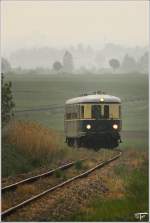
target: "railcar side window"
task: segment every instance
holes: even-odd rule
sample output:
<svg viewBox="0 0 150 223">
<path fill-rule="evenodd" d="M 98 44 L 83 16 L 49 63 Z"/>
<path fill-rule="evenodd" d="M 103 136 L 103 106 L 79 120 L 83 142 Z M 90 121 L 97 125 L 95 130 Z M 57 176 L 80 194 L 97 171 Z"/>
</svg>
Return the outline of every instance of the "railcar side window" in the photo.
<svg viewBox="0 0 150 223">
<path fill-rule="evenodd" d="M 71 119 L 71 113 L 66 113 L 66 119 Z"/>
<path fill-rule="evenodd" d="M 73 119 L 76 119 L 77 117 L 77 113 L 73 112 L 71 115 L 72 120 Z"/>
<path fill-rule="evenodd" d="M 84 107 L 84 119 L 91 119 L 91 104 L 85 104 Z"/>
<path fill-rule="evenodd" d="M 111 104 L 109 107 L 109 118 L 114 119 L 118 119 L 120 117 L 119 110 L 119 105 L 117 104 Z"/>
<path fill-rule="evenodd" d="M 75 112 L 71 112 L 73 113 L 66 113 L 66 117 L 67 121 L 69 119 L 77 119 L 77 113 Z"/>
<path fill-rule="evenodd" d="M 121 118 L 121 106 L 119 104 L 119 118 Z"/>
<path fill-rule="evenodd" d="M 109 105 L 104 105 L 104 118 L 107 119 L 109 118 Z"/>
<path fill-rule="evenodd" d="M 101 106 L 99 105 L 92 105 L 92 118 L 97 119 L 101 119 Z"/>
<path fill-rule="evenodd" d="M 80 118 L 83 119 L 84 119 L 84 106 L 82 106 L 84 105 L 80 106 Z"/>
</svg>

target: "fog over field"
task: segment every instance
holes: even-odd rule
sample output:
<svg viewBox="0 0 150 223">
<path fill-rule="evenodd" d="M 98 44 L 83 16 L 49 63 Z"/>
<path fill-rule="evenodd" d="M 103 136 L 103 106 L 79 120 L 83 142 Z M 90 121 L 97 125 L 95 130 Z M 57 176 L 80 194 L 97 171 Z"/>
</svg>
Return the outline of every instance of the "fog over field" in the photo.
<svg viewBox="0 0 150 223">
<path fill-rule="evenodd" d="M 2 17 L 2 56 L 10 62 L 12 68 L 33 69 L 39 68 L 52 69 L 55 62 L 60 62 L 63 67 L 63 58 L 66 51 L 72 55 L 73 69 L 76 73 L 78 69 L 80 73 L 86 72 L 86 69 L 93 71 L 101 69 L 106 69 L 110 68 L 109 60 L 116 59 L 122 64 L 125 56 L 130 56 L 134 68 L 137 63 L 136 69 L 130 69 L 135 71 L 139 69 L 140 63 L 144 63 L 141 69 L 142 70 L 144 66 L 144 72 L 148 71 L 148 57 L 147 53 L 148 49 L 148 1 L 89 1 L 74 1 L 70 2 L 44 1 L 1 1 Z M 123 67 L 121 70 L 124 72 L 126 71 Z"/>
<path fill-rule="evenodd" d="M 71 46 L 60 48 L 56 48 L 49 46 L 37 48 L 24 49 L 26 48 L 19 49 L 14 52 L 10 54 L 9 60 L 13 67 L 17 67 L 21 66 L 23 68 L 33 68 L 40 67 L 51 68 L 53 64 L 56 60 L 61 62 L 66 50 L 68 50 L 72 55 L 74 63 L 74 67 L 77 68 L 85 67 L 86 68 L 101 68 L 105 67 L 108 68 L 109 66 L 109 61 L 111 58 L 115 58 L 119 60 L 121 62 L 126 54 L 128 54 L 136 60 L 139 60 L 141 56 L 142 56 L 148 51 L 148 47 L 140 47 L 136 46 L 131 48 L 132 47 L 126 47 L 119 45 L 111 43 L 108 43 L 104 45 L 100 48 L 93 48 L 89 45 L 85 45 L 81 43 L 76 46 Z"/>
</svg>

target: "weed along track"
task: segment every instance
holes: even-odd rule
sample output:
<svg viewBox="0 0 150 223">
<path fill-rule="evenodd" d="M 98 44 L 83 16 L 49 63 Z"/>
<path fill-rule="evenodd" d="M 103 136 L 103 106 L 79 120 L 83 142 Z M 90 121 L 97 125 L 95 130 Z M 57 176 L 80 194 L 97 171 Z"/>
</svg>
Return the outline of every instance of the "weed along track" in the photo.
<svg viewBox="0 0 150 223">
<path fill-rule="evenodd" d="M 87 176 L 94 171 L 99 168 L 101 168 L 105 166 L 114 161 L 120 157 L 122 153 L 120 150 L 114 150 L 115 154 L 110 158 L 108 158 L 102 161 L 101 159 L 98 163 L 96 158 L 84 159 L 73 162 L 67 164 L 50 171 L 44 173 L 39 175 L 34 176 L 13 184 L 6 186 L 2 189 L 2 213 L 1 215 L 3 219 L 10 215 L 11 215 L 17 211 L 17 210 L 34 201 L 38 202 L 38 198 L 39 198 L 45 195 L 74 181 L 78 179 L 83 178 Z M 97 165 L 95 165 L 96 161 Z"/>
<path fill-rule="evenodd" d="M 63 170 L 68 168 L 72 166 L 77 162 L 75 161 L 76 162 L 71 162 L 69 163 L 54 169 L 49 171 L 42 174 L 37 175 L 32 177 L 30 177 L 26 179 L 15 183 L 4 187 L 2 188 L 2 192 L 5 192 L 16 188 L 16 187 L 26 183 L 29 183 L 37 180 L 43 177 L 46 177 L 51 175 L 60 170 Z M 79 161 L 85 161 L 83 160 L 85 159 L 81 160 Z"/>
<path fill-rule="evenodd" d="M 81 160 L 70 162 L 57 168 L 51 170 L 25 179 L 9 185 L 2 188 L 2 201 L 3 205 L 2 206 L 2 210 L 8 209 L 12 206 L 16 206 L 18 203 L 22 203 L 25 200 L 33 196 L 50 187 L 51 186 L 55 185 L 65 179 L 64 171 L 72 167 L 74 166 L 72 165 L 78 165 L 76 164 L 81 163 L 86 159 L 81 159 Z"/>
</svg>

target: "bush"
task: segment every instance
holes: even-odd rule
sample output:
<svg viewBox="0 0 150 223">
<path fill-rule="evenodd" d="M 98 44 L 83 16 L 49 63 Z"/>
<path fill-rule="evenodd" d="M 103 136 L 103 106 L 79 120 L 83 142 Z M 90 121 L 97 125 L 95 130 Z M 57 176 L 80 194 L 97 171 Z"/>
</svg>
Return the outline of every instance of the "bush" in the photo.
<svg viewBox="0 0 150 223">
<path fill-rule="evenodd" d="M 4 76 L 5 75 L 1 74 L 2 82 L 2 94 L 1 98 L 2 100 L 1 104 L 2 110 L 1 112 L 2 116 L 2 127 L 4 127 L 10 120 L 14 114 L 13 111 L 13 109 L 15 105 L 13 101 L 12 89 L 12 85 L 11 82 L 4 82 Z"/>
</svg>

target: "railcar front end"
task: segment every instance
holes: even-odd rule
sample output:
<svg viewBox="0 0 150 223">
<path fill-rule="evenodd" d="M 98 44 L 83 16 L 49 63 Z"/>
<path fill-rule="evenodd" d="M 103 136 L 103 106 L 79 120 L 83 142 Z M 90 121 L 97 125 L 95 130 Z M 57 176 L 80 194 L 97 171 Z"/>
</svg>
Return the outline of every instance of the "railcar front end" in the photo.
<svg viewBox="0 0 150 223">
<path fill-rule="evenodd" d="M 105 148 L 114 148 L 118 146 L 121 141 L 120 133 L 122 125 L 121 114 L 121 100 L 117 97 L 105 95 L 91 95 L 89 96 L 85 96 L 68 100 L 65 107 L 65 127 L 66 143 L 70 146 L 74 146 L 79 147 L 83 146 Z"/>
</svg>

